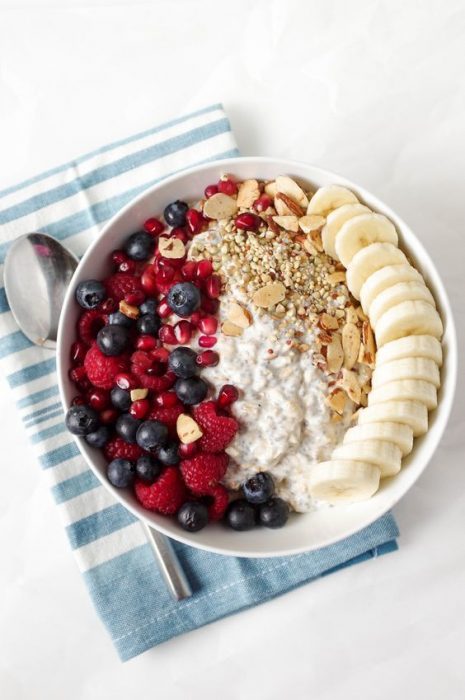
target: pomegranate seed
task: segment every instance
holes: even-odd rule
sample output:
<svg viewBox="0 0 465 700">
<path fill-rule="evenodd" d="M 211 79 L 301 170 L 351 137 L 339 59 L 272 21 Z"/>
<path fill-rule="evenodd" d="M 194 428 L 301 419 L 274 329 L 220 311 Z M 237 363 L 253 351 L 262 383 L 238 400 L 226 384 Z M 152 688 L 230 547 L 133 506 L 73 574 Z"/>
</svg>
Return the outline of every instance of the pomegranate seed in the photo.
<svg viewBox="0 0 465 700">
<path fill-rule="evenodd" d="M 190 322 L 186 320 L 182 320 L 175 324 L 174 328 L 174 332 L 176 339 L 178 343 L 184 345 L 189 343 L 191 339 L 193 331 L 193 327 Z"/>
<path fill-rule="evenodd" d="M 178 449 L 179 454 L 182 459 L 186 459 L 191 457 L 195 455 L 198 451 L 198 446 L 197 441 L 187 444 L 182 444 L 184 443 L 179 444 Z"/>
<path fill-rule="evenodd" d="M 216 299 L 220 296 L 222 284 L 221 279 L 218 275 L 212 275 L 207 278 L 204 286 L 207 295 L 211 298 Z"/>
<path fill-rule="evenodd" d="M 150 401 L 146 399 L 140 399 L 133 402 L 129 408 L 129 412 L 133 417 L 141 420 L 145 418 L 149 412 L 151 407 Z"/>
<path fill-rule="evenodd" d="M 216 333 L 218 325 L 218 320 L 213 316 L 205 316 L 199 320 L 198 325 L 200 332 L 208 336 L 213 335 Z"/>
<path fill-rule="evenodd" d="M 144 302 L 145 298 L 145 294 L 140 290 L 136 290 L 126 294 L 124 298 L 127 303 L 131 305 L 138 306 Z"/>
<path fill-rule="evenodd" d="M 144 370 L 146 370 L 150 368 L 152 364 L 152 360 L 151 356 L 147 352 L 141 351 L 135 351 L 131 356 L 131 362 L 138 367 Z"/>
<path fill-rule="evenodd" d="M 196 274 L 198 279 L 205 279 L 211 275 L 213 271 L 213 267 L 210 260 L 200 260 L 197 266 L 197 272 Z"/>
<path fill-rule="evenodd" d="M 106 409 L 109 405 L 110 400 L 109 393 L 103 389 L 95 388 L 89 393 L 88 399 L 90 406 L 96 410 L 99 411 Z"/>
<path fill-rule="evenodd" d="M 125 273 L 134 274 L 137 268 L 137 263 L 133 260 L 128 259 L 128 260 L 122 262 L 119 266 L 119 271 Z"/>
<path fill-rule="evenodd" d="M 196 361 L 198 365 L 206 367 L 211 366 L 216 366 L 219 362 L 219 354 L 212 350 L 205 350 L 197 356 Z"/>
<path fill-rule="evenodd" d="M 115 312 L 118 308 L 118 303 L 115 299 L 109 298 L 102 303 L 99 308 L 105 314 L 109 314 Z"/>
<path fill-rule="evenodd" d="M 236 183 L 230 179 L 219 180 L 217 187 L 218 187 L 218 191 L 224 194 L 231 196 L 237 194 L 238 190 Z"/>
<path fill-rule="evenodd" d="M 263 194 L 254 202 L 252 206 L 256 211 L 260 213 L 272 206 L 272 200 L 267 194 Z"/>
<path fill-rule="evenodd" d="M 214 184 L 211 184 L 206 187 L 204 191 L 204 194 L 207 199 L 213 196 L 214 194 L 218 193 L 218 186 Z"/>
<path fill-rule="evenodd" d="M 163 392 L 156 397 L 155 403 L 160 406 L 166 408 L 175 406 L 179 404 L 179 401 L 175 393 L 171 391 L 166 391 L 168 392 Z"/>
<path fill-rule="evenodd" d="M 217 299 L 214 299 L 203 296 L 201 304 L 201 308 L 205 313 L 210 314 L 214 314 L 218 311 L 219 303 Z"/>
<path fill-rule="evenodd" d="M 137 338 L 136 343 L 136 349 L 143 351 L 149 351 L 158 347 L 158 343 L 157 339 L 152 336 L 148 335 L 142 335 Z"/>
<path fill-rule="evenodd" d="M 181 271 L 182 276 L 185 280 L 192 281 L 196 277 L 197 267 L 197 263 L 194 261 L 188 261 L 182 266 Z"/>
<path fill-rule="evenodd" d="M 143 227 L 145 231 L 154 235 L 158 235 L 164 230 L 164 226 L 162 222 L 155 218 L 149 218 L 144 222 Z"/>
<path fill-rule="evenodd" d="M 187 244 L 190 239 L 190 238 L 188 234 L 183 228 L 178 227 L 173 229 L 172 229 L 169 236 L 170 237 L 178 238 L 180 240 L 185 244 Z"/>
<path fill-rule="evenodd" d="M 142 274 L 141 279 L 141 284 L 145 292 L 149 295 L 155 296 L 158 292 L 157 285 L 157 280 L 152 266 L 146 267 Z"/>
<path fill-rule="evenodd" d="M 111 409 L 106 409 L 99 413 L 99 417 L 102 424 L 107 425 L 115 422 L 119 416 L 119 412 L 115 409 L 109 408 Z"/>
<path fill-rule="evenodd" d="M 71 402 L 72 405 L 85 405 L 85 398 L 80 395 L 78 395 L 74 397 Z"/>
<path fill-rule="evenodd" d="M 118 267 L 124 262 L 128 260 L 128 258 L 125 252 L 121 250 L 114 250 L 111 255 L 111 259 L 113 263 L 116 267 Z"/>
<path fill-rule="evenodd" d="M 156 274 L 157 282 L 166 283 L 172 281 L 175 273 L 174 268 L 170 265 L 161 268 Z"/>
<path fill-rule="evenodd" d="M 190 231 L 194 235 L 199 234 L 205 224 L 205 220 L 201 212 L 195 209 L 189 209 L 186 214 L 186 219 L 187 225 Z"/>
<path fill-rule="evenodd" d="M 133 389 L 138 387 L 137 382 L 134 376 L 127 373 L 120 373 L 115 376 L 115 382 L 118 387 L 122 389 L 128 390 Z"/>
<path fill-rule="evenodd" d="M 163 343 L 170 344 L 172 345 L 177 344 L 177 341 L 173 326 L 169 324 L 164 324 L 160 329 L 158 334 L 160 339 Z"/>
<path fill-rule="evenodd" d="M 150 356 L 156 361 L 166 364 L 168 363 L 169 355 L 170 355 L 169 351 L 165 348 L 164 347 L 160 347 L 151 351 Z"/>
<path fill-rule="evenodd" d="M 70 352 L 71 361 L 74 366 L 82 365 L 88 348 L 83 342 L 77 341 L 72 344 Z"/>
<path fill-rule="evenodd" d="M 159 304 L 157 308 L 157 312 L 160 318 L 166 318 L 172 314 L 172 311 L 167 302 L 166 299 L 162 299 Z"/>
<path fill-rule="evenodd" d="M 85 369 L 83 366 L 79 366 L 74 368 L 69 371 L 69 377 L 71 381 L 77 384 L 82 381 L 82 380 L 87 378 L 87 374 Z"/>
<path fill-rule="evenodd" d="M 235 220 L 235 224 L 236 228 L 242 230 L 257 231 L 260 225 L 262 220 L 257 215 L 250 213 L 246 212 L 237 216 Z"/>
<path fill-rule="evenodd" d="M 198 342 L 199 346 L 205 348 L 212 348 L 217 342 L 217 338 L 214 336 L 208 336 L 204 335 L 199 337 Z"/>
<path fill-rule="evenodd" d="M 227 407 L 239 399 L 239 393 L 236 387 L 230 384 L 224 384 L 220 390 L 217 401 L 218 405 L 223 408 Z"/>
</svg>

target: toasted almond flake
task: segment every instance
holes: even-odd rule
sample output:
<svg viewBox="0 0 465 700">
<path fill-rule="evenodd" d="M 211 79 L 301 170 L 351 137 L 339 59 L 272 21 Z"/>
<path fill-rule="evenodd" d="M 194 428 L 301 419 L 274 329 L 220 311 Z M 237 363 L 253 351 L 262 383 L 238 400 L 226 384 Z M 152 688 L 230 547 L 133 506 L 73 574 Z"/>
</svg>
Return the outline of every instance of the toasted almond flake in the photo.
<svg viewBox="0 0 465 700">
<path fill-rule="evenodd" d="M 196 421 L 190 416 L 186 414 L 180 414 L 177 419 L 176 426 L 177 435 L 183 444 L 190 444 L 202 437 L 203 433 Z"/>
<path fill-rule="evenodd" d="M 148 393 L 148 389 L 146 388 L 137 388 L 139 389 L 134 389 L 130 391 L 130 395 L 131 401 L 135 401 L 144 399 L 147 397 Z"/>
<path fill-rule="evenodd" d="M 258 199 L 260 195 L 260 191 L 258 181 L 255 179 L 249 179 L 243 181 L 239 186 L 237 198 L 237 206 L 240 208 L 251 208 L 256 199 Z"/>
<path fill-rule="evenodd" d="M 364 363 L 373 368 L 375 363 L 376 347 L 373 331 L 369 322 L 364 320 L 362 327 L 362 340 L 365 347 L 364 359 Z"/>
<path fill-rule="evenodd" d="M 346 403 L 347 397 L 345 393 L 342 389 L 336 389 L 332 392 L 326 397 L 325 402 L 330 408 L 338 414 L 342 416 Z"/>
<path fill-rule="evenodd" d="M 244 329 L 250 326 L 252 321 L 252 317 L 248 310 L 236 302 L 232 302 L 229 306 L 227 317 L 230 322 L 236 326 L 240 328 Z"/>
<path fill-rule="evenodd" d="M 243 332 L 243 329 L 229 321 L 228 319 L 222 323 L 221 329 L 223 334 L 227 336 L 241 336 Z"/>
<path fill-rule="evenodd" d="M 138 307 L 128 304 L 125 300 L 121 300 L 119 304 L 119 311 L 123 314 L 129 318 L 133 319 L 137 319 L 140 315 L 140 311 Z"/>
<path fill-rule="evenodd" d="M 359 307 L 356 307 L 356 312 L 358 316 L 358 318 L 362 321 L 367 321 L 368 319 L 368 318 L 363 311 L 361 306 L 357 306 Z"/>
<path fill-rule="evenodd" d="M 274 205 L 276 210 L 279 215 L 283 216 L 290 215 L 294 215 L 299 218 L 303 216 L 304 210 L 295 202 L 289 197 L 283 193 L 277 192 L 277 193 L 274 199 Z"/>
<path fill-rule="evenodd" d="M 308 197 L 299 185 L 294 180 L 287 176 L 278 176 L 276 179 L 276 187 L 278 192 L 286 195 L 299 205 L 305 209 L 308 205 Z"/>
<path fill-rule="evenodd" d="M 335 286 L 341 283 L 345 283 L 346 281 L 346 275 L 344 271 L 335 271 L 327 276 L 326 279 L 331 285 Z"/>
<path fill-rule="evenodd" d="M 344 358 L 344 354 L 341 341 L 341 336 L 338 334 L 334 334 L 330 342 L 327 346 L 327 363 L 328 371 L 332 373 L 337 373 L 341 369 Z"/>
<path fill-rule="evenodd" d="M 360 339 L 360 332 L 357 326 L 351 323 L 344 324 L 342 331 L 342 345 L 344 353 L 344 367 L 351 370 L 357 361 L 358 357 L 361 340 Z"/>
<path fill-rule="evenodd" d="M 307 235 L 309 236 L 311 241 L 315 247 L 318 251 L 319 252 L 323 252 L 324 250 L 324 245 L 323 247 L 321 232 L 318 230 L 313 230 Z"/>
<path fill-rule="evenodd" d="M 208 218 L 216 220 L 229 219 L 236 213 L 238 208 L 236 200 L 226 194 L 218 193 L 206 200 L 203 208 L 203 212 Z"/>
<path fill-rule="evenodd" d="M 357 375 L 354 371 L 343 368 L 342 371 L 342 376 L 339 382 L 340 387 L 346 392 L 349 397 L 356 405 L 360 405 L 361 395 L 361 387 Z"/>
<path fill-rule="evenodd" d="M 325 222 L 325 218 L 321 216 L 317 215 L 305 215 L 299 219 L 299 225 L 302 231 L 307 234 L 315 230 L 321 230 Z"/>
<path fill-rule="evenodd" d="M 355 309 L 353 306 L 347 306 L 345 310 L 346 318 L 347 323 L 351 323 L 356 325 L 359 323 L 359 319 Z"/>
<path fill-rule="evenodd" d="M 319 325 L 325 330 L 337 330 L 339 326 L 338 321 L 334 316 L 332 316 L 325 312 L 322 312 L 319 317 Z"/>
<path fill-rule="evenodd" d="M 185 245 L 180 239 L 176 238 L 170 238 L 163 236 L 158 239 L 158 249 L 162 257 L 170 259 L 179 259 L 185 256 L 186 252 Z"/>
<path fill-rule="evenodd" d="M 286 289 L 284 285 L 280 282 L 273 282 L 262 287 L 255 292 L 252 298 L 257 307 L 266 308 L 277 304 L 285 299 Z"/>
<path fill-rule="evenodd" d="M 321 345 L 329 345 L 332 341 L 332 334 L 328 332 L 324 331 L 320 331 L 317 337 L 317 339 Z"/>
<path fill-rule="evenodd" d="M 338 423 L 342 420 L 342 416 L 335 412 L 334 411 L 331 415 L 330 421 L 333 423 Z"/>
<path fill-rule="evenodd" d="M 303 246 L 307 253 L 308 253 L 313 256 L 319 255 L 318 254 L 318 252 L 314 245 L 312 244 L 310 240 L 306 239 L 303 243 Z"/>
<path fill-rule="evenodd" d="M 299 230 L 299 222 L 297 217 L 293 215 L 286 215 L 284 216 L 276 216 L 272 217 L 274 222 L 279 226 L 287 231 L 296 232 Z"/>
<path fill-rule="evenodd" d="M 277 193 L 277 188 L 276 181 L 271 181 L 267 183 L 266 183 L 264 187 L 264 191 L 270 198 L 274 199 Z"/>
</svg>

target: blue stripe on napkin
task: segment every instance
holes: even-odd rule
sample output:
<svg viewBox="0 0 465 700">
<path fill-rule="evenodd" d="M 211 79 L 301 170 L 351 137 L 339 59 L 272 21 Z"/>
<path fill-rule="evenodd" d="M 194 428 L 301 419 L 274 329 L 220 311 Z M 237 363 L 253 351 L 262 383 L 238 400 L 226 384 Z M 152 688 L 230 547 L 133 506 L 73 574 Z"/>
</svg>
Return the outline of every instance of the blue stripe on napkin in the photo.
<svg viewBox="0 0 465 700">
<path fill-rule="evenodd" d="M 91 471 L 85 467 L 76 445 L 65 431 L 56 382 L 54 355 L 48 350 L 36 347 L 19 331 L 9 310 L 3 286 L 3 262 L 11 241 L 26 230 L 41 230 L 66 242 L 79 257 L 99 232 L 100 226 L 136 195 L 167 176 L 196 164 L 239 154 L 222 106 L 213 105 L 93 151 L 0 192 L 0 360 L 28 435 L 36 450 L 39 463 L 51 478 L 53 496 L 65 519 L 67 534 L 97 610 L 112 638 L 121 659 L 126 660 L 171 637 L 269 599 L 321 575 L 395 549 L 398 532 L 392 516 L 388 515 L 348 540 L 320 551 L 286 558 L 249 560 L 211 554 L 176 543 L 176 548 L 194 588 L 194 597 L 179 604 L 172 601 L 161 579 L 143 530 L 132 514 L 117 504 Z"/>
</svg>

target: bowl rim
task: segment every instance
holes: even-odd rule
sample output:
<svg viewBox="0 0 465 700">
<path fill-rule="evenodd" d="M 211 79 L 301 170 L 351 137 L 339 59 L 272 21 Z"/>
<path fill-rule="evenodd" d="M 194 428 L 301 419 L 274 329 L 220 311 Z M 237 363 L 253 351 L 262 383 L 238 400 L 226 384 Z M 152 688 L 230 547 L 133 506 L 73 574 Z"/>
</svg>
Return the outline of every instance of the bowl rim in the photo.
<svg viewBox="0 0 465 700">
<path fill-rule="evenodd" d="M 295 169 L 310 169 L 309 179 L 328 178 L 361 194 L 393 220 L 401 231 L 406 232 L 429 265 L 429 273 L 433 283 L 433 289 L 440 298 L 443 316 L 447 321 L 448 345 L 447 369 L 448 381 L 442 383 L 446 388 L 440 399 L 441 410 L 435 435 L 430 438 L 423 466 L 405 490 L 396 494 L 376 515 L 370 514 L 348 529 L 342 537 L 329 535 L 316 545 L 289 547 L 271 552 L 249 549 L 245 551 L 215 546 L 196 541 L 186 533 L 174 531 L 151 519 L 151 513 L 140 512 L 124 499 L 125 492 L 112 486 L 102 475 L 78 436 L 72 436 L 81 454 L 98 480 L 116 499 L 140 521 L 169 537 L 187 545 L 212 553 L 250 558 L 268 558 L 308 553 L 337 543 L 359 532 L 383 516 L 404 497 L 427 467 L 439 444 L 448 422 L 454 400 L 457 376 L 458 348 L 455 322 L 447 293 L 436 266 L 420 240 L 402 218 L 388 205 L 364 187 L 333 171 L 300 160 L 260 156 L 246 156 L 209 161 L 179 171 L 161 180 L 140 193 L 119 210 L 106 222 L 93 242 L 87 248 L 76 269 L 64 299 L 58 327 L 56 356 L 59 393 L 64 411 L 68 409 L 65 388 L 68 367 L 65 358 L 64 320 L 70 305 L 74 303 L 74 281 L 81 273 L 100 241 L 121 217 L 137 206 L 139 202 L 157 192 L 161 188 L 187 176 L 194 175 L 219 165 L 224 172 L 234 172 L 234 168 L 245 164 L 272 165 L 284 172 L 291 172 Z"/>
</svg>

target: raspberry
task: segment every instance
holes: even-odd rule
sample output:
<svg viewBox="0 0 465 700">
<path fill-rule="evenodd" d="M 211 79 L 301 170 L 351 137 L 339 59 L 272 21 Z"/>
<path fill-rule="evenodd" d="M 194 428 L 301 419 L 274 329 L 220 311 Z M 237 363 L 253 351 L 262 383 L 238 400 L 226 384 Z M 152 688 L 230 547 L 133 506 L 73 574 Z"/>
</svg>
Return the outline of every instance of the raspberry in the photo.
<svg viewBox="0 0 465 700">
<path fill-rule="evenodd" d="M 88 378 L 93 385 L 99 388 L 108 389 L 114 387 L 115 375 L 128 369 L 128 360 L 127 356 L 105 356 L 99 349 L 96 344 L 93 344 L 87 353 L 84 362 L 84 366 L 86 370 Z"/>
<path fill-rule="evenodd" d="M 113 459 L 120 458 L 126 459 L 130 461 L 135 461 L 145 453 L 137 444 L 132 444 L 128 443 L 118 436 L 116 436 L 109 440 L 104 447 L 103 450 L 105 457 L 108 461 L 112 461 Z"/>
<path fill-rule="evenodd" d="M 171 437 L 177 438 L 176 425 L 178 416 L 183 413 L 184 409 L 182 405 L 179 404 L 171 407 L 165 407 L 155 406 L 149 414 L 148 419 L 153 420 L 157 420 L 167 426 Z"/>
<path fill-rule="evenodd" d="M 150 374 L 152 368 L 148 367 L 144 367 L 140 364 L 132 363 L 131 368 L 132 372 L 137 378 L 143 388 L 151 389 L 157 392 L 163 392 L 168 390 L 175 384 L 177 377 L 173 372 L 168 371 L 162 375 Z"/>
<path fill-rule="evenodd" d="M 108 319 L 107 315 L 96 309 L 92 309 L 82 313 L 77 324 L 77 329 L 79 337 L 87 346 L 92 345 L 96 337 L 99 330 L 106 324 Z"/>
<path fill-rule="evenodd" d="M 130 274 L 121 272 L 117 272 L 103 281 L 108 296 L 119 301 L 123 300 L 127 294 L 142 290 L 140 279 Z"/>
<path fill-rule="evenodd" d="M 219 484 L 210 489 L 208 496 L 212 498 L 213 500 L 212 504 L 208 506 L 208 512 L 209 520 L 213 521 L 220 520 L 223 516 L 227 508 L 229 501 L 229 497 L 227 489 L 223 485 Z"/>
<path fill-rule="evenodd" d="M 145 508 L 159 512 L 165 515 L 170 515 L 176 513 L 187 497 L 188 493 L 178 469 L 174 467 L 167 467 L 160 476 L 153 484 L 149 485 L 140 480 L 135 481 L 135 493 L 137 498 Z"/>
<path fill-rule="evenodd" d="M 209 495 L 212 489 L 225 475 L 229 461 L 229 457 L 225 453 L 215 454 L 201 453 L 191 459 L 181 461 L 180 466 L 183 477 L 186 484 L 195 495 Z"/>
<path fill-rule="evenodd" d="M 207 401 L 195 407 L 193 411 L 194 417 L 196 421 L 201 427 L 203 434 L 199 441 L 200 448 L 205 452 L 213 453 L 220 452 L 225 449 L 233 439 L 239 427 L 238 423 L 233 417 L 222 416 L 217 414 L 217 408 L 215 402 L 211 401 Z"/>
</svg>

